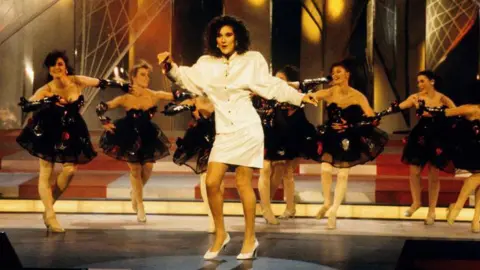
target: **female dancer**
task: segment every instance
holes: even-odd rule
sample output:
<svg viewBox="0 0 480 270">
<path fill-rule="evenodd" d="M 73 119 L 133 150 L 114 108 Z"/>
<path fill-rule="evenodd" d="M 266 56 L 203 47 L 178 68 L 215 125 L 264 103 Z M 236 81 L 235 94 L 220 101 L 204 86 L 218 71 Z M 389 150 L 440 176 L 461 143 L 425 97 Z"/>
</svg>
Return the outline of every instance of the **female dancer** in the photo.
<svg viewBox="0 0 480 270">
<path fill-rule="evenodd" d="M 84 103 L 84 99 L 82 95 L 82 90 L 87 87 L 99 87 L 104 88 L 108 86 L 121 88 L 128 93 L 129 88 L 128 84 L 120 84 L 115 82 L 82 76 L 73 76 L 73 70 L 69 65 L 69 60 L 65 53 L 60 51 L 51 51 L 44 60 L 44 66 L 49 70 L 48 83 L 36 91 L 34 95 L 27 100 L 23 97 L 19 104 L 24 112 L 35 112 L 33 116 L 17 138 L 17 142 L 32 155 L 40 158 L 40 166 L 38 190 L 40 198 L 45 208 L 43 218 L 47 229 L 53 232 L 65 232 L 57 220 L 53 206 L 55 202 L 67 188 L 76 170 L 76 165 L 89 163 L 96 155 L 90 140 L 90 136 L 85 122 L 79 112 Z M 54 168 L 54 163 L 63 163 L 63 170 L 58 176 L 53 193 L 49 181 Z"/>
<path fill-rule="evenodd" d="M 318 145 L 318 152 L 320 156 L 316 160 L 321 162 L 322 189 L 325 202 L 316 215 L 317 220 L 323 218 L 330 208 L 327 229 L 335 229 L 337 211 L 344 198 L 346 192 L 349 168 L 359 164 L 363 164 L 377 157 L 383 150 L 388 140 L 388 134 L 370 124 L 360 125 L 365 118 L 376 116 L 364 95 L 355 89 L 349 86 L 349 82 L 351 71 L 351 60 L 344 60 L 332 65 L 331 71 L 333 79 L 333 87 L 315 93 L 317 99 L 324 99 L 327 103 L 328 123 L 320 128 L 320 141 Z M 333 206 L 330 193 L 331 189 L 333 167 L 339 168 L 334 196 Z"/>
<path fill-rule="evenodd" d="M 435 108 L 429 107 L 424 108 L 426 111 L 438 117 L 447 116 L 445 117 L 462 116 L 465 118 L 455 119 L 454 125 L 449 125 L 452 129 L 448 132 L 449 136 L 448 140 L 446 144 L 451 146 L 452 159 L 456 169 L 461 169 L 470 171 L 473 174 L 465 180 L 459 195 L 457 199 L 456 203 L 450 205 L 447 217 L 447 222 L 452 225 L 459 214 L 470 194 L 476 190 L 475 195 L 475 209 L 471 227 L 472 232 L 476 233 L 480 233 L 480 188 L 480 161 L 479 157 L 480 149 L 480 106 L 478 105 L 464 105 L 454 108 L 445 109 L 445 107 L 439 107 Z"/>
<path fill-rule="evenodd" d="M 260 198 L 264 217 L 268 224 L 278 225 L 279 223 L 272 212 L 270 201 L 283 178 L 284 196 L 286 200 L 286 208 L 283 214 L 278 218 L 283 219 L 293 218 L 295 214 L 295 203 L 294 198 L 295 186 L 293 176 L 294 171 L 298 163 L 298 156 L 305 156 L 303 149 L 307 149 L 317 148 L 313 145 L 307 146 L 308 137 L 314 145 L 315 129 L 306 118 L 303 108 L 277 103 L 272 110 L 272 115 L 269 116 L 272 120 L 273 125 L 264 125 L 265 135 L 265 154 L 264 167 L 260 170 L 259 187 Z M 288 65 L 278 71 L 275 76 L 285 81 L 292 82 L 299 81 L 299 73 L 297 68 Z"/>
<path fill-rule="evenodd" d="M 267 100 L 255 94 L 252 98 L 252 103 L 260 116 L 264 133 L 264 155 L 263 168 L 260 169 L 260 174 L 258 182 L 258 186 L 260 198 L 260 204 L 263 217 L 268 225 L 278 225 L 279 223 L 272 211 L 270 203 L 279 183 L 276 184 L 272 183 L 274 172 L 279 172 L 280 164 L 284 164 L 286 160 L 292 158 L 292 152 L 288 149 L 285 148 L 285 136 L 287 133 L 286 124 L 280 104 L 272 100 Z"/>
<path fill-rule="evenodd" d="M 165 115 L 172 116 L 184 111 L 191 111 L 194 121 L 186 131 L 184 136 L 176 140 L 177 148 L 173 155 L 173 162 L 180 166 L 185 165 L 192 169 L 196 174 L 200 174 L 200 187 L 201 195 L 206 207 L 209 219 L 209 225 L 208 232 L 215 233 L 215 225 L 208 202 L 206 183 L 206 175 L 208 160 L 213 144 L 215 136 L 214 113 L 213 104 L 205 97 L 196 97 L 184 101 L 178 105 L 174 103 L 167 104 L 163 112 Z M 223 195 L 224 186 L 222 182 L 221 189 Z"/>
<path fill-rule="evenodd" d="M 248 50 L 250 42 L 248 30 L 243 23 L 234 17 L 226 16 L 221 16 L 213 19 L 208 26 L 205 39 L 207 55 L 201 57 L 193 67 L 178 67 L 167 57 L 168 53 L 160 54 L 159 59 L 168 77 L 183 88 L 193 92 L 198 95 L 207 95 L 214 105 L 215 109 L 215 121 L 216 135 L 213 148 L 209 158 L 206 181 L 210 207 L 215 221 L 216 233 L 215 242 L 205 255 L 204 259 L 212 259 L 217 257 L 220 250 L 229 242 L 230 238 L 225 231 L 223 216 L 223 199 L 220 187 L 224 175 L 230 165 L 236 166 L 236 177 L 237 185 L 244 208 L 246 226 L 243 247 L 237 259 L 254 259 L 259 244 L 255 237 L 254 226 L 256 200 L 251 183 L 253 168 L 261 168 L 263 163 L 263 142 L 264 136 L 259 116 L 253 107 L 249 94 L 254 92 L 268 99 L 276 99 L 282 102 L 290 102 L 299 106 L 301 102 L 316 103 L 311 96 L 301 94 L 281 80 L 270 75 L 266 61 L 260 53 Z"/>
<path fill-rule="evenodd" d="M 429 189 L 429 208 L 427 216 L 424 222 L 427 226 L 435 223 L 435 210 L 437 203 L 440 187 L 440 183 L 438 177 L 439 169 L 449 172 L 453 172 L 453 167 L 447 151 L 443 151 L 442 141 L 442 134 L 444 134 L 445 123 L 425 114 L 420 114 L 420 119 L 409 135 L 408 139 L 403 151 L 402 162 L 406 164 L 410 165 L 410 186 L 412 197 L 412 204 L 404 215 L 410 217 L 421 205 L 421 172 L 426 164 L 430 164 L 428 177 Z M 428 106 L 437 107 L 445 106 L 449 108 L 455 107 L 455 104 L 445 95 L 437 91 L 439 84 L 439 80 L 432 71 L 427 70 L 418 73 L 417 78 L 417 84 L 419 92 L 410 96 L 404 101 L 399 104 L 394 102 L 389 108 L 378 114 L 380 117 L 406 109 L 413 107 L 419 108 L 419 101 L 424 101 Z"/>
<path fill-rule="evenodd" d="M 97 114 L 105 130 L 100 139 L 100 146 L 103 150 L 105 154 L 119 160 L 126 161 L 130 169 L 131 194 L 132 206 L 133 210 L 137 213 L 137 218 L 138 222 L 146 222 L 146 217 L 143 202 L 143 189 L 151 175 L 154 162 L 168 155 L 170 144 L 168 139 L 156 124 L 151 121 L 157 110 L 156 104 L 162 100 L 174 100 L 173 94 L 165 91 L 153 91 L 147 88 L 149 84 L 152 67 L 147 62 L 141 62 L 133 67 L 129 74 L 135 94 L 125 94 L 105 103 L 101 102 L 96 109 Z M 110 119 L 104 115 L 107 110 L 116 108 L 120 106 L 126 110 L 126 116 L 111 123 Z"/>
</svg>

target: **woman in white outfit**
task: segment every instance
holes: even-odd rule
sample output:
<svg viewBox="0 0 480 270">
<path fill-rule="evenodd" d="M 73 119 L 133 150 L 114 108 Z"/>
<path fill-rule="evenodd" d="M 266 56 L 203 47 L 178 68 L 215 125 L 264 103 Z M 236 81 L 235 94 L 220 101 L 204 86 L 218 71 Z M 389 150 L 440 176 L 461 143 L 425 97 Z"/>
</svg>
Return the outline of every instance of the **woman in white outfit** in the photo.
<svg viewBox="0 0 480 270">
<path fill-rule="evenodd" d="M 204 256 L 205 259 L 214 259 L 231 239 L 225 230 L 223 215 L 223 198 L 220 188 L 224 175 L 229 166 L 236 166 L 236 184 L 243 206 L 245 218 L 245 231 L 242 249 L 237 259 L 254 259 L 259 244 L 255 237 L 254 227 L 256 200 L 251 183 L 253 168 L 263 168 L 264 136 L 260 119 L 251 102 L 250 93 L 255 93 L 267 99 L 275 99 L 281 102 L 288 102 L 295 105 L 299 105 L 303 102 L 316 104 L 316 100 L 309 95 L 300 94 L 281 80 L 270 75 L 267 62 L 259 52 L 249 51 L 250 40 L 248 31 L 242 21 L 230 16 L 220 16 L 213 19 L 207 28 L 205 40 L 205 46 L 207 54 L 199 58 L 196 64 L 191 67 L 179 67 L 171 61 L 166 52 L 159 55 L 159 62 L 169 78 L 179 86 L 200 96 L 206 95 L 214 105 L 216 135 L 213 148 L 209 158 L 206 183 L 210 207 L 215 221 L 216 235 L 214 243 Z"/>
</svg>

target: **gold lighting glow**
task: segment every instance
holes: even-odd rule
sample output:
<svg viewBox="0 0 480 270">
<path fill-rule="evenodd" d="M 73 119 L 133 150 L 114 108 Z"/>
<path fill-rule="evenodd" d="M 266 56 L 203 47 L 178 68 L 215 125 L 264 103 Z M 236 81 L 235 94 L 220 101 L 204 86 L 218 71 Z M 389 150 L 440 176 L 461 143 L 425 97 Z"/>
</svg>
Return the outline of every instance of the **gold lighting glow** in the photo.
<svg viewBox="0 0 480 270">
<path fill-rule="evenodd" d="M 345 0 L 328 0 L 327 3 L 327 15 L 333 20 L 338 20 L 343 14 L 345 10 Z"/>
<path fill-rule="evenodd" d="M 305 9 L 302 9 L 301 18 L 302 35 L 310 42 L 314 44 L 319 44 L 321 39 L 321 34 L 319 29 L 313 20 Z"/>
<path fill-rule="evenodd" d="M 258 7 L 260 7 L 264 5 L 267 1 L 265 0 L 248 0 L 248 3 L 253 6 Z"/>
<path fill-rule="evenodd" d="M 419 55 L 418 56 L 419 61 L 418 64 L 418 70 L 421 71 L 426 69 L 426 44 L 424 40 L 421 44 L 419 49 L 418 52 Z"/>
<path fill-rule="evenodd" d="M 34 78 L 34 71 L 30 62 L 26 62 L 25 65 L 25 72 L 27 76 L 30 83 L 33 84 Z"/>
</svg>

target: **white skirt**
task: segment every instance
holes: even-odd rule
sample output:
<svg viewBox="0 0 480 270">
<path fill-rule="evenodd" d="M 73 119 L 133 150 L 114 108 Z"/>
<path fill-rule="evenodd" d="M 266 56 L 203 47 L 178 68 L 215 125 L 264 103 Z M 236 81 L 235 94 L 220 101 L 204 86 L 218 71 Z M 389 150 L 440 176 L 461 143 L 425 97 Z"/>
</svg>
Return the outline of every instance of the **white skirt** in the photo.
<svg viewBox="0 0 480 270">
<path fill-rule="evenodd" d="M 209 158 L 209 162 L 216 162 L 231 165 L 235 165 L 256 168 L 263 168 L 264 148 L 264 133 L 260 123 L 256 123 L 231 133 L 226 133 L 216 134 L 214 143 Z"/>
</svg>

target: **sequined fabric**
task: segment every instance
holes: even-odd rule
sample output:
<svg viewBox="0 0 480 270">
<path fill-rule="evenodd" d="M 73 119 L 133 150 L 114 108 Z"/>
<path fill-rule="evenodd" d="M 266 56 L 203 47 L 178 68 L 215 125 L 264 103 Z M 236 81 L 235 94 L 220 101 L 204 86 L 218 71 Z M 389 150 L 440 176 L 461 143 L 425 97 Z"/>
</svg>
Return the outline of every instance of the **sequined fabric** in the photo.
<svg viewBox="0 0 480 270">
<path fill-rule="evenodd" d="M 114 121 L 115 129 L 115 133 L 104 132 L 100 139 L 100 146 L 103 150 L 105 154 L 116 159 L 133 163 L 138 163 L 143 164 L 156 161 L 170 154 L 169 151 L 170 144 L 166 136 L 156 124 L 151 121 L 158 107 L 153 107 L 147 110 L 142 110 L 132 109 L 127 112 L 125 117 Z"/>
<path fill-rule="evenodd" d="M 197 121 L 193 121 L 188 129 L 187 129 L 183 138 L 178 138 L 176 142 L 177 148 L 173 156 L 173 162 L 178 165 L 185 165 L 189 167 L 197 174 L 204 173 L 207 169 L 209 156 L 212 148 L 215 137 L 215 129 L 214 118 L 213 116 L 207 119 L 202 118 Z"/>
<path fill-rule="evenodd" d="M 480 173 L 480 120 L 473 121 L 469 121 L 463 118 L 457 118 L 450 126 L 451 129 L 448 133 L 450 138 L 448 141 L 449 147 L 451 147 L 452 158 L 455 168 L 459 170 L 466 170 L 473 173 Z"/>
<path fill-rule="evenodd" d="M 430 164 L 437 168 L 449 173 L 454 173 L 454 168 L 451 151 L 453 148 L 448 143 L 449 126 L 450 120 L 443 118 L 421 117 L 418 122 L 404 141 L 406 143 L 403 151 L 402 160 L 403 164 L 414 165 L 422 167 L 428 164 Z"/>
<path fill-rule="evenodd" d="M 16 139 L 18 143 L 32 155 L 40 158 L 44 160 L 56 163 L 66 163 L 85 164 L 91 161 L 97 154 L 94 150 L 91 142 L 89 133 L 85 122 L 79 112 L 84 103 L 84 97 L 80 96 L 77 100 L 69 104 L 63 106 L 59 106 L 52 104 L 43 108 L 36 112 Z"/>
<path fill-rule="evenodd" d="M 382 130 L 370 125 L 355 127 L 354 124 L 363 121 L 363 109 L 358 105 L 351 105 L 345 108 L 341 108 L 336 103 L 332 103 L 327 106 L 328 121 L 325 125 L 318 127 L 316 154 L 312 159 L 321 162 L 326 162 L 331 164 L 336 167 L 343 168 L 348 168 L 356 165 L 363 164 L 376 158 L 379 154 L 383 152 L 384 148 L 388 141 L 388 134 Z M 341 123 L 342 119 L 346 121 L 346 124 L 353 125 L 354 127 L 348 128 L 340 132 L 332 128 L 333 123 Z"/>
</svg>

